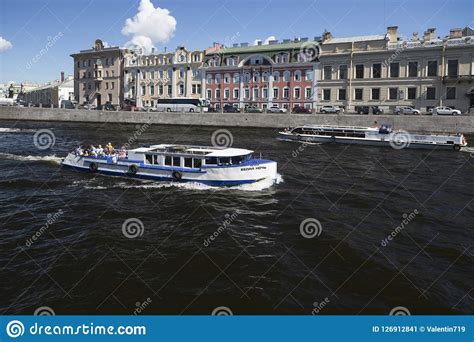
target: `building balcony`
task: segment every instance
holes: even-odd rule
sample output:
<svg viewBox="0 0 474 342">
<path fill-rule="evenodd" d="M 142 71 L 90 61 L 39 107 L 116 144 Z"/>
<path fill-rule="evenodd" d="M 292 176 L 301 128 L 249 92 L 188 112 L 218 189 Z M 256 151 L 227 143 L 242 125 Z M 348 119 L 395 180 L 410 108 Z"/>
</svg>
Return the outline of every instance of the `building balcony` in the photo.
<svg viewBox="0 0 474 342">
<path fill-rule="evenodd" d="M 456 83 L 467 82 L 472 83 L 470 82 L 474 81 L 474 75 L 456 75 L 448 76 L 450 75 L 446 76 L 443 76 L 442 78 L 442 82 L 445 83 Z"/>
</svg>

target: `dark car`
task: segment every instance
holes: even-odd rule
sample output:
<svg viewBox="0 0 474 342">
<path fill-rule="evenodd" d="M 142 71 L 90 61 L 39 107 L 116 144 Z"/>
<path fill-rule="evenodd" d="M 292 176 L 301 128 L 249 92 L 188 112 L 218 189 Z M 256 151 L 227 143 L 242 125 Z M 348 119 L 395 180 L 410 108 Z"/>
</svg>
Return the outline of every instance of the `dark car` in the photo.
<svg viewBox="0 0 474 342">
<path fill-rule="evenodd" d="M 209 107 L 207 111 L 209 113 L 216 113 L 220 112 L 219 110 L 214 107 Z"/>
<path fill-rule="evenodd" d="M 227 113 L 238 113 L 239 111 L 239 109 L 233 106 L 229 105 L 225 105 L 223 108 L 223 111 Z"/>
<path fill-rule="evenodd" d="M 97 106 L 98 107 L 95 109 L 99 110 L 114 111 L 116 110 L 116 108 L 111 102 L 107 102 L 103 105 Z"/>
<path fill-rule="evenodd" d="M 300 106 L 295 106 L 292 111 L 294 113 L 299 113 L 297 114 L 302 113 L 300 114 L 305 113 L 311 113 L 311 110 L 307 108 Z"/>
<path fill-rule="evenodd" d="M 355 106 L 355 112 L 359 114 L 370 114 L 368 113 L 377 114 L 382 114 L 383 112 L 383 110 L 378 106 Z"/>
</svg>

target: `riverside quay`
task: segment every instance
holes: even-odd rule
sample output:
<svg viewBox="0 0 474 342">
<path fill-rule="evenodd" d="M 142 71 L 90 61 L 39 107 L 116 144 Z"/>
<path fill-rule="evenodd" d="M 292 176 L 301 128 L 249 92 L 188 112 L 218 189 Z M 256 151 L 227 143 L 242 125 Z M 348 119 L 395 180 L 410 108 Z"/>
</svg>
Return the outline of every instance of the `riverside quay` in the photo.
<svg viewBox="0 0 474 342">
<path fill-rule="evenodd" d="M 296 107 L 303 107 L 312 112 L 318 112 L 322 106 L 332 105 L 341 107 L 347 112 L 353 111 L 359 106 L 378 106 L 387 112 L 398 106 L 411 106 L 425 113 L 435 106 L 447 106 L 467 112 L 474 107 L 474 30 L 469 27 L 462 29 L 453 29 L 444 37 L 438 37 L 435 28 L 428 28 L 422 35 L 414 32 L 410 38 L 399 37 L 397 26 L 389 26 L 385 34 L 342 38 L 335 37 L 329 32 L 324 32 L 321 37 L 277 40 L 251 45 L 244 43 L 228 46 L 218 43 L 204 50 L 189 51 L 183 46 L 171 52 L 145 52 L 139 49 L 125 49 L 117 47 L 105 47 L 98 39 L 92 49 L 73 54 L 74 62 L 74 86 L 76 100 L 81 104 L 89 103 L 98 106 L 107 102 L 123 107 L 125 103 L 134 103 L 138 107 L 156 107 L 160 99 L 179 98 L 200 98 L 217 109 L 229 106 L 241 109 L 251 106 L 265 109 L 276 106 L 290 110 Z"/>
</svg>

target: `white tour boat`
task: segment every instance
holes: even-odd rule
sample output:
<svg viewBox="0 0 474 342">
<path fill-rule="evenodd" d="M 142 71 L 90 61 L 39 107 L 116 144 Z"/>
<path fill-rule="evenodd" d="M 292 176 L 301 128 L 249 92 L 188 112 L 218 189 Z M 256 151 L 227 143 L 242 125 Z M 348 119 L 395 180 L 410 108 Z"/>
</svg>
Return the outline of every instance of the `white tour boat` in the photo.
<svg viewBox="0 0 474 342">
<path fill-rule="evenodd" d="M 330 125 L 303 125 L 291 128 L 288 128 L 283 131 L 279 132 L 280 138 L 306 142 L 327 142 L 347 144 L 352 144 L 382 146 L 390 146 L 397 149 L 408 148 L 443 149 L 460 150 L 461 147 L 468 146 L 465 137 L 461 134 L 433 134 L 411 133 L 401 130 L 397 131 L 393 131 L 391 125 L 382 125 L 375 127 L 342 126 Z"/>
<path fill-rule="evenodd" d="M 72 152 L 63 160 L 62 165 L 87 172 L 98 173 L 116 176 L 126 176 L 136 178 L 163 181 L 188 182 L 197 182 L 212 186 L 230 186 L 253 183 L 265 179 L 277 180 L 277 163 L 271 160 L 257 159 L 253 157 L 253 151 L 245 149 L 174 145 L 170 144 L 160 144 L 112 153 L 108 155 L 85 155 L 76 151 Z"/>
</svg>

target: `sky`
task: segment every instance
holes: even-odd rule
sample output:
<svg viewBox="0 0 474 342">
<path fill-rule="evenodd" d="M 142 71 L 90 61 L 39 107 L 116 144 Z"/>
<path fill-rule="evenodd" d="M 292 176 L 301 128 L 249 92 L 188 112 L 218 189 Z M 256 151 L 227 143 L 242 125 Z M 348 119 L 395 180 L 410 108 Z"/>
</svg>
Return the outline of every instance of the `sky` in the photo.
<svg viewBox="0 0 474 342">
<path fill-rule="evenodd" d="M 468 0 L 72 0 L 0 0 L 0 83 L 11 82 L 45 82 L 58 79 L 61 71 L 65 71 L 66 75 L 72 74 L 73 64 L 70 54 L 90 48 L 97 37 L 112 46 L 128 46 L 139 45 L 146 49 L 154 47 L 161 52 L 165 47 L 172 50 L 179 46 L 185 46 L 189 49 L 205 49 L 217 41 L 228 45 L 244 42 L 254 43 L 256 39 L 267 40 L 270 36 L 278 39 L 321 36 L 324 30 L 330 31 L 334 37 L 344 37 L 358 35 L 385 34 L 387 26 L 397 25 L 402 36 L 409 37 L 415 32 L 422 36 L 427 27 L 436 27 L 438 37 L 448 35 L 451 28 L 469 26 L 474 27 L 474 0 Z"/>
</svg>

